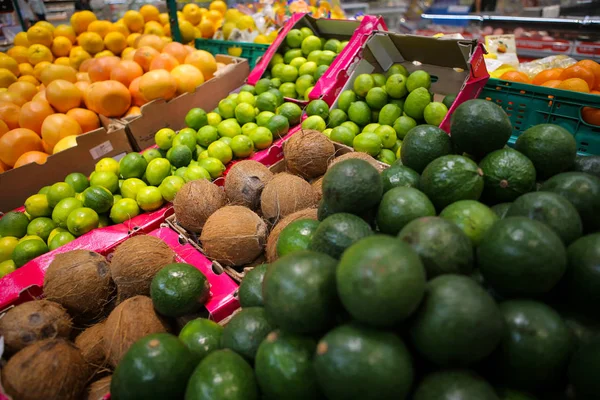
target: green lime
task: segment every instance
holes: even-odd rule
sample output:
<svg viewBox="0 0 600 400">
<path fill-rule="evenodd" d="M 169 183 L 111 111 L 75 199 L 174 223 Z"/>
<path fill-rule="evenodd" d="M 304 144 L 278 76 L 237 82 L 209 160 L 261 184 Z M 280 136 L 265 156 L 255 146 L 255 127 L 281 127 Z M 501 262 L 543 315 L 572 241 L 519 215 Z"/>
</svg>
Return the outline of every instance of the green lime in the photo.
<svg viewBox="0 0 600 400">
<path fill-rule="evenodd" d="M 56 224 L 58 226 L 62 228 L 66 228 L 68 215 L 75 209 L 83 207 L 83 202 L 73 197 L 69 197 L 61 200 L 52 211 L 52 219 Z"/>
<path fill-rule="evenodd" d="M 337 107 L 341 110 L 347 113 L 350 106 L 353 102 L 357 101 L 357 97 L 355 92 L 351 90 L 344 90 L 340 95 L 337 101 Z"/>
<path fill-rule="evenodd" d="M 205 318 L 198 318 L 188 322 L 183 328 L 179 334 L 179 340 L 183 342 L 195 359 L 197 364 L 205 357 L 213 351 L 221 349 L 221 339 L 223 330 L 222 326 L 215 322 Z"/>
<path fill-rule="evenodd" d="M 235 116 L 235 109 L 237 105 L 238 104 L 234 101 L 226 98 L 222 100 L 218 103 L 218 107 L 219 113 L 223 119 L 234 118 Z"/>
<path fill-rule="evenodd" d="M 258 126 L 266 126 L 268 122 L 275 114 L 275 113 L 268 111 L 264 111 L 260 113 L 259 113 L 256 118 L 256 122 Z"/>
<path fill-rule="evenodd" d="M 281 115 L 273 115 L 267 123 L 265 127 L 270 130 L 274 137 L 280 138 L 284 136 L 288 133 L 289 129 L 289 122 L 287 118 Z"/>
<path fill-rule="evenodd" d="M 15 237 L 20 238 L 26 235 L 27 227 L 30 221 L 26 214 L 22 212 L 10 211 L 5 214 L 0 220 L 0 237 L 11 236 Z"/>
<path fill-rule="evenodd" d="M 261 150 L 270 147 L 273 141 L 273 135 L 271 131 L 267 128 L 260 125 L 257 129 L 250 133 L 249 137 L 253 143 L 254 148 Z"/>
<path fill-rule="evenodd" d="M 172 147 L 174 138 L 176 134 L 174 130 L 169 128 L 162 128 L 156 132 L 155 138 L 155 142 L 161 150 L 168 150 Z"/>
<path fill-rule="evenodd" d="M 383 148 L 377 157 L 378 160 L 384 163 L 389 165 L 393 164 L 396 160 L 396 156 L 394 152 L 392 150 Z"/>
<path fill-rule="evenodd" d="M 90 208 L 84 207 L 73 210 L 70 214 L 67 219 L 67 225 L 69 232 L 73 234 L 76 237 L 80 236 L 94 229 L 98 228 L 99 222 L 99 217 L 96 211 Z"/>
<path fill-rule="evenodd" d="M 355 123 L 351 121 L 347 121 L 343 123 L 339 126 L 343 126 L 348 128 L 351 129 L 354 134 L 357 135 L 361 132 L 359 126 Z"/>
<path fill-rule="evenodd" d="M 270 89 L 274 87 L 270 79 L 264 78 L 258 81 L 255 86 L 255 93 L 259 95 L 262 93 L 266 92 Z"/>
<path fill-rule="evenodd" d="M 457 96 L 456 94 L 450 94 L 446 95 L 442 101 L 442 103 L 448 108 L 446 109 L 450 109 L 455 100 Z"/>
<path fill-rule="evenodd" d="M 113 194 L 113 205 L 119 200 L 123 198 L 123 196 L 119 194 L 115 194 L 114 196 Z"/>
<path fill-rule="evenodd" d="M 405 96 L 408 92 L 406 83 L 408 79 L 404 75 L 400 74 L 393 74 L 388 77 L 385 86 L 386 91 L 391 98 L 399 99 Z"/>
<path fill-rule="evenodd" d="M 244 124 L 250 122 L 254 122 L 255 118 L 255 109 L 253 105 L 246 103 L 241 103 L 236 106 L 235 111 L 235 117 L 239 124 Z"/>
<path fill-rule="evenodd" d="M 367 93 L 374 87 L 375 87 L 375 83 L 373 77 L 369 74 L 360 74 L 355 80 L 353 86 L 354 91 L 357 95 L 362 97 L 366 97 Z"/>
<path fill-rule="evenodd" d="M 155 159 L 159 158 L 163 158 L 162 154 L 159 149 L 151 148 L 153 149 L 148 149 L 144 151 L 142 155 L 146 160 L 148 163 Z"/>
<path fill-rule="evenodd" d="M 51 208 L 54 208 L 62 199 L 75 196 L 75 190 L 68 184 L 64 182 L 57 182 L 51 186 L 47 194 L 48 203 Z M 116 175 L 106 172 L 102 172 L 104 173 L 116 176 Z M 117 182 L 118 184 L 118 177 Z"/>
<path fill-rule="evenodd" d="M 34 235 L 27 235 L 19 239 L 19 243 L 21 243 L 30 240 L 37 240 L 43 242 L 44 242 L 43 239 L 38 236 Z"/>
<path fill-rule="evenodd" d="M 317 65 L 322 52 L 321 50 L 313 50 L 307 57 L 307 61 L 310 62 L 315 62 Z"/>
<path fill-rule="evenodd" d="M 285 41 L 286 39 L 286 44 L 291 48 L 299 48 L 301 45 L 304 38 L 304 36 L 300 29 L 291 29 L 286 36 Z"/>
<path fill-rule="evenodd" d="M 157 187 L 151 186 L 146 186 L 148 187 L 141 188 L 138 192 L 136 199 L 139 208 L 145 211 L 152 211 L 156 210 L 160 208 L 164 202 L 160 191 Z"/>
<path fill-rule="evenodd" d="M 289 98 L 296 98 L 297 96 L 295 83 L 289 82 L 287 83 L 283 83 L 280 87 L 279 89 L 283 96 Z"/>
<path fill-rule="evenodd" d="M 35 194 L 26 199 L 25 204 L 25 209 L 27 213 L 31 218 L 42 217 L 47 217 L 51 216 L 51 210 L 48 199 L 47 195 L 43 194 Z"/>
<path fill-rule="evenodd" d="M 395 130 L 391 126 L 387 125 L 382 125 L 373 132 L 381 138 L 382 144 L 384 148 L 389 149 L 393 147 L 396 143 L 397 137 Z"/>
<path fill-rule="evenodd" d="M 140 214 L 140 209 L 135 199 L 127 198 L 123 198 L 115 203 L 110 212 L 110 218 L 113 223 L 118 224 L 128 220 Z"/>
<path fill-rule="evenodd" d="M 376 129 L 380 127 L 382 125 L 378 123 L 371 123 L 367 125 L 362 129 L 362 132 L 370 132 L 374 133 Z"/>
<path fill-rule="evenodd" d="M 174 174 L 172 175 L 183 178 L 188 167 L 186 165 L 185 167 L 181 167 L 175 170 Z M 136 192 L 136 196 L 137 198 L 137 194 Z"/>
<path fill-rule="evenodd" d="M 238 93 L 231 93 L 225 98 L 231 100 L 237 105 L 238 103 L 238 99 L 237 101 L 238 95 Z"/>
<path fill-rule="evenodd" d="M 90 180 L 91 186 L 101 186 L 107 189 L 112 193 L 118 192 L 119 188 L 119 179 L 117 175 L 111 172 L 106 172 L 95 172 L 92 176 Z M 71 197 L 76 193 L 72 193 L 71 195 L 65 197 Z"/>
<path fill-rule="evenodd" d="M 215 112 L 211 112 L 207 114 L 207 121 L 208 125 L 216 127 L 221 121 L 222 119 L 221 115 Z M 198 128 L 201 129 L 203 128 Z"/>
<path fill-rule="evenodd" d="M 395 156 L 400 148 L 401 148 L 402 144 L 402 140 L 397 139 L 395 144 L 394 145 L 390 150 L 391 150 L 394 152 Z M 397 155 L 396 158 L 398 158 Z"/>
<path fill-rule="evenodd" d="M 442 122 L 448 112 L 448 108 L 444 104 L 440 102 L 431 102 L 425 107 L 424 112 L 424 118 L 426 123 L 432 125 L 439 126 Z"/>
<path fill-rule="evenodd" d="M 319 225 L 319 221 L 308 219 L 299 219 L 287 225 L 280 233 L 276 246 L 277 255 L 281 257 L 297 251 L 308 250 L 310 243 L 315 232 Z"/>
<path fill-rule="evenodd" d="M 329 68 L 328 65 L 324 65 L 320 64 L 319 65 L 320 59 L 319 57 L 319 62 L 317 62 L 318 66 L 314 74 L 315 83 L 317 81 L 318 81 L 327 70 Z"/>
<path fill-rule="evenodd" d="M 410 93 L 411 92 L 418 88 L 424 88 L 428 90 L 431 86 L 431 76 L 426 71 L 422 70 L 417 70 L 409 75 L 406 81 L 406 87 Z"/>
<path fill-rule="evenodd" d="M 360 126 L 364 126 L 370 123 L 372 119 L 372 115 L 371 110 L 367 103 L 362 101 L 356 101 L 350 105 L 348 111 L 348 115 L 349 119 L 355 123 Z"/>
<path fill-rule="evenodd" d="M 238 105 L 244 103 L 249 104 L 252 106 L 256 105 L 255 104 L 255 96 L 252 94 L 248 92 L 240 92 L 238 95 Z"/>
<path fill-rule="evenodd" d="M 167 159 L 173 166 L 177 168 L 189 165 L 192 160 L 192 153 L 188 147 L 184 145 L 174 145 L 167 153 Z"/>
<path fill-rule="evenodd" d="M 84 174 L 75 172 L 77 173 L 72 173 L 66 176 L 65 181 L 68 184 L 74 189 L 76 193 L 80 193 L 84 191 L 89 185 L 89 180 Z"/>
<path fill-rule="evenodd" d="M 327 128 L 325 120 L 320 116 L 316 115 L 314 115 L 309 117 L 302 122 L 302 129 L 313 129 L 317 130 L 321 132 L 325 130 Z"/>
<path fill-rule="evenodd" d="M 203 158 L 207 158 L 208 156 L 208 151 L 206 150 L 204 151 L 202 151 L 198 156 L 198 160 Z"/>
<path fill-rule="evenodd" d="M 230 145 L 232 141 L 232 139 L 231 137 L 223 136 L 225 137 L 221 137 L 217 140 L 220 142 L 222 142 L 228 145 Z M 240 136 L 242 135 L 238 135 L 236 136 Z"/>
<path fill-rule="evenodd" d="M 280 115 L 284 117 L 289 121 L 289 125 L 295 125 L 299 123 L 302 115 L 302 109 L 296 103 L 286 102 L 279 106 L 276 111 L 276 114 Z"/>
<path fill-rule="evenodd" d="M 203 109 L 199 108 L 192 108 L 186 115 L 185 120 L 185 124 L 192 129 L 197 130 L 204 126 L 208 123 L 207 118 L 207 114 Z"/>
<path fill-rule="evenodd" d="M 308 56 L 311 52 L 318 50 L 322 50 L 322 44 L 320 38 L 315 36 L 307 36 L 302 42 L 301 47 L 302 53 L 304 56 Z"/>
<path fill-rule="evenodd" d="M 332 51 L 336 53 L 339 53 L 341 48 L 341 43 L 339 40 L 335 39 L 328 39 L 323 47 L 324 50 L 328 50 Z"/>
<path fill-rule="evenodd" d="M 333 128 L 329 136 L 332 141 L 336 142 L 341 143 L 348 146 L 352 146 L 355 135 L 352 130 L 346 127 L 342 126 L 337 127 Z"/>
<path fill-rule="evenodd" d="M 388 96 L 386 92 L 383 88 L 379 87 L 375 87 L 370 89 L 367 94 L 365 100 L 368 105 L 373 109 L 380 109 L 385 106 L 388 102 Z"/>
<path fill-rule="evenodd" d="M 6 260 L 2 262 L 0 262 L 0 278 L 1 278 L 7 275 L 16 270 L 16 266 L 13 260 L 12 259 L 10 260 Z"/>
<path fill-rule="evenodd" d="M 163 158 L 159 158 L 151 161 L 148 165 L 146 172 L 146 179 L 150 185 L 157 186 L 161 184 L 166 177 L 171 175 L 171 165 L 168 160 Z"/>
<path fill-rule="evenodd" d="M 238 122 L 235 118 L 231 118 L 222 121 L 217 127 L 218 134 L 222 137 L 230 137 L 232 138 L 236 136 L 241 134 L 241 128 Z"/>
<path fill-rule="evenodd" d="M 43 187 L 38 191 L 38 194 L 47 194 L 49 192 L 50 188 L 50 186 L 48 185 Z"/>
<path fill-rule="evenodd" d="M 307 59 L 303 57 L 295 57 L 289 64 L 297 69 L 298 69 L 305 63 L 307 62 Z"/>
<path fill-rule="evenodd" d="M 329 128 L 334 128 L 341 125 L 342 123 L 347 121 L 348 117 L 346 113 L 340 109 L 334 109 L 330 111 L 330 112 L 327 125 Z"/>
<path fill-rule="evenodd" d="M 47 246 L 43 241 L 39 240 L 29 240 L 19 243 L 14 249 L 12 255 L 12 260 L 14 263 L 16 268 L 20 268 L 28 262 L 39 256 L 48 252 L 49 250 Z"/>
<path fill-rule="evenodd" d="M 408 70 L 401 64 L 393 64 L 388 70 L 386 73 L 387 78 L 388 77 L 395 74 L 399 74 L 403 75 L 406 77 L 410 76 L 409 75 Z"/>
<path fill-rule="evenodd" d="M 329 138 L 330 138 L 331 133 L 333 130 L 332 128 L 329 128 L 325 129 L 322 133 Z"/>
<path fill-rule="evenodd" d="M 378 121 L 379 119 L 380 110 L 372 110 L 371 115 L 371 120 L 374 121 Z"/>
<path fill-rule="evenodd" d="M 378 120 L 379 124 L 392 126 L 395 121 L 402 115 L 402 111 L 398 105 L 394 104 L 386 104 L 380 111 Z"/>
<path fill-rule="evenodd" d="M 381 139 L 377 134 L 367 132 L 359 134 L 354 138 L 353 145 L 354 149 L 357 151 L 366 153 L 374 157 L 379 154 L 383 147 Z"/>
<path fill-rule="evenodd" d="M 0 262 L 3 262 L 7 260 L 11 259 L 14 248 L 18 245 L 19 241 L 17 237 L 7 236 L 0 238 Z"/>
<path fill-rule="evenodd" d="M 194 180 L 203 179 L 209 180 L 211 179 L 210 175 L 206 169 L 198 165 L 192 165 L 187 168 L 183 177 L 184 181 L 187 182 Z"/>
<path fill-rule="evenodd" d="M 312 100 L 308 105 L 306 109 L 306 114 L 309 116 L 320 116 L 325 121 L 329 116 L 329 107 L 325 101 L 321 100 Z"/>
<path fill-rule="evenodd" d="M 259 126 L 256 123 L 252 122 L 251 122 L 243 125 L 241 128 L 242 135 L 243 135 L 247 136 Z M 240 135 L 238 135 L 233 138 L 240 136 L 242 136 Z"/>
<path fill-rule="evenodd" d="M 277 78 L 271 78 L 271 81 L 273 85 L 273 88 L 278 89 L 281 85 L 282 84 L 281 79 Z"/>
<path fill-rule="evenodd" d="M 99 216 L 99 221 L 98 228 L 101 228 L 106 227 L 111 225 L 111 222 L 108 216 L 109 215 L 102 214 L 100 215 Z"/>
<path fill-rule="evenodd" d="M 310 86 L 312 87 L 307 88 L 305 92 L 304 93 L 304 100 L 309 101 L 310 99 L 310 94 L 314 88 L 314 86 Z"/>
<path fill-rule="evenodd" d="M 320 55 L 318 60 L 317 63 L 319 66 L 327 66 L 331 65 L 337 54 L 334 52 L 327 50 L 323 50 Z"/>
<path fill-rule="evenodd" d="M 200 159 L 198 161 L 198 165 L 203 168 L 209 173 L 211 178 L 215 179 L 221 176 L 226 169 L 223 163 L 219 160 L 215 158 L 211 157 Z"/>
<path fill-rule="evenodd" d="M 384 87 L 386 83 L 386 78 L 384 74 L 378 73 L 374 73 L 370 75 L 374 78 L 373 79 L 376 87 Z"/>
<path fill-rule="evenodd" d="M 305 93 L 307 89 L 313 86 L 314 86 L 315 82 L 313 75 L 311 75 L 305 74 L 307 75 L 302 75 L 297 79 L 296 84 L 296 90 L 299 96 Z"/>
<path fill-rule="evenodd" d="M 268 91 L 268 93 L 270 93 L 274 94 L 277 99 L 277 107 L 278 107 L 283 104 L 284 100 L 284 95 L 277 89 L 273 88 Z"/>
<path fill-rule="evenodd" d="M 179 190 L 185 183 L 184 178 L 177 176 L 169 176 L 163 180 L 159 187 L 162 196 L 165 201 L 171 202 L 174 200 L 175 196 Z"/>
<path fill-rule="evenodd" d="M 188 147 L 192 153 L 196 150 L 196 137 L 197 131 L 190 128 L 184 128 L 178 132 L 175 136 L 173 140 L 173 147 L 179 145 L 184 145 Z"/>
<path fill-rule="evenodd" d="M 404 108 L 405 99 L 389 99 L 388 103 L 398 106 L 400 109 L 402 113 Z"/>
<path fill-rule="evenodd" d="M 228 144 L 220 141 L 217 141 L 210 144 L 207 149 L 209 157 L 213 157 L 220 160 L 224 165 L 231 161 L 233 156 L 232 151 Z"/>
<path fill-rule="evenodd" d="M 217 140 L 219 136 L 217 127 L 210 125 L 206 125 L 198 130 L 196 135 L 196 139 L 197 143 L 201 146 L 206 147 L 211 143 Z"/>
<path fill-rule="evenodd" d="M 124 156 L 120 161 L 120 171 L 122 179 L 135 178 L 142 178 L 145 172 L 147 166 L 147 162 L 145 158 L 140 154 L 135 152 L 131 152 Z"/>
<path fill-rule="evenodd" d="M 250 156 L 254 150 L 254 145 L 250 137 L 243 135 L 238 135 L 232 139 L 230 146 L 234 156 L 237 158 L 244 158 Z"/>
<path fill-rule="evenodd" d="M 115 175 L 119 175 L 119 162 L 112 158 L 106 157 L 108 158 L 103 158 L 95 164 L 95 171 L 98 172 L 105 171 L 114 173 Z"/>
<path fill-rule="evenodd" d="M 281 74 L 285 65 L 284 63 L 280 63 L 273 66 L 273 67 L 271 71 L 274 78 L 279 79 L 280 79 L 281 82 L 280 76 L 281 78 Z"/>
<path fill-rule="evenodd" d="M 56 228 L 54 228 L 50 233 L 48 237 L 48 241 L 46 242 L 50 243 L 50 242 L 56 235 L 57 234 L 63 232 L 68 232 L 68 230 L 64 228 L 58 227 Z"/>
<path fill-rule="evenodd" d="M 416 122 L 413 118 L 403 115 L 394 122 L 393 127 L 397 134 L 398 138 L 403 140 L 408 132 L 413 128 L 417 126 Z"/>
<path fill-rule="evenodd" d="M 309 28 L 307 27 L 303 27 L 300 29 L 302 33 L 304 38 L 308 37 L 309 36 L 314 36 L 314 32 Z"/>
<path fill-rule="evenodd" d="M 265 111 L 275 112 L 278 105 L 278 98 L 274 93 L 266 92 L 258 95 L 256 102 L 256 106 L 260 112 Z"/>
<path fill-rule="evenodd" d="M 183 263 L 173 263 L 165 266 L 158 271 L 152 280 L 150 287 L 150 294 L 154 307 L 160 314 L 171 317 L 177 317 L 198 312 L 203 306 L 210 295 L 210 285 L 205 275 L 192 265 Z"/>
<path fill-rule="evenodd" d="M 48 246 L 50 251 L 54 250 L 74 240 L 75 240 L 75 236 L 66 230 L 65 232 L 60 232 L 55 235 L 49 242 Z"/>
<path fill-rule="evenodd" d="M 298 72 L 300 76 L 307 75 L 311 75 L 314 79 L 314 75 L 316 71 L 318 66 L 316 62 L 312 61 L 306 61 L 305 63 L 298 67 Z"/>
<path fill-rule="evenodd" d="M 114 198 L 112 194 L 109 190 L 102 186 L 96 186 L 92 185 L 87 189 L 83 193 L 83 206 L 92 209 L 98 213 L 102 213 L 107 212 L 114 203 Z"/>
<path fill-rule="evenodd" d="M 410 92 L 406 99 L 404 107 L 404 113 L 410 117 L 416 120 L 422 120 L 424 116 L 424 111 L 426 107 L 431 101 L 430 93 L 425 87 L 420 87 Z"/>
<path fill-rule="evenodd" d="M 40 237 L 43 241 L 47 241 L 51 231 L 56 228 L 55 222 L 51 219 L 47 217 L 39 217 L 32 220 L 29 224 L 27 228 L 27 235 L 34 235 Z"/>
<path fill-rule="evenodd" d="M 140 179 L 136 178 L 129 178 L 124 181 L 121 187 L 121 195 L 125 198 L 135 199 L 140 189 L 147 186 L 145 182 Z"/>
<path fill-rule="evenodd" d="M 298 69 L 295 67 L 291 65 L 284 65 L 281 69 L 279 79 L 280 79 L 282 83 L 295 82 L 298 77 Z"/>
<path fill-rule="evenodd" d="M 269 68 L 273 68 L 274 65 L 283 63 L 283 57 L 280 53 L 275 53 L 269 63 Z M 241 90 L 242 91 L 248 91 L 252 93 L 254 93 L 254 87 L 250 85 L 244 85 Z M 301 40 L 300 39 L 298 46 L 296 46 L 297 48 L 301 44 Z"/>
</svg>

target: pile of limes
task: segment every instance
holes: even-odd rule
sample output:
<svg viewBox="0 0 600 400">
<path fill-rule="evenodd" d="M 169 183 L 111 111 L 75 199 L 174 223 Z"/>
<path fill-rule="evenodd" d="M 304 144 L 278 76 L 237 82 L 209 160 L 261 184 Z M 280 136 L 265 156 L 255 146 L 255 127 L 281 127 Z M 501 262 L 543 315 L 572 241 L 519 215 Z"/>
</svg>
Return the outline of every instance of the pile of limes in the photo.
<svg viewBox="0 0 600 400">
<path fill-rule="evenodd" d="M 357 151 L 368 153 L 382 162 L 391 164 L 400 157 L 402 142 L 408 131 L 418 125 L 427 124 L 439 126 L 446 115 L 456 96 L 448 94 L 441 103 L 433 101 L 433 95 L 430 91 L 431 77 L 426 71 L 418 70 L 409 74 L 402 64 L 393 64 L 385 75 L 380 73 L 358 75 L 353 83 L 353 89 L 342 91 L 332 111 L 323 100 L 314 100 L 307 106 L 306 113 L 308 117 L 301 125 L 306 129 L 315 129 L 323 132 L 332 140 L 352 147 Z"/>
<path fill-rule="evenodd" d="M 308 95 L 318 80 L 325 72 L 338 54 L 342 51 L 348 42 L 335 39 L 326 39 L 315 36 L 311 29 L 304 27 L 300 29 L 292 29 L 287 35 L 284 43 L 270 61 L 269 70 L 263 79 L 256 83 L 257 92 L 266 88 L 277 88 L 286 98 L 303 99 L 308 100 Z"/>
</svg>

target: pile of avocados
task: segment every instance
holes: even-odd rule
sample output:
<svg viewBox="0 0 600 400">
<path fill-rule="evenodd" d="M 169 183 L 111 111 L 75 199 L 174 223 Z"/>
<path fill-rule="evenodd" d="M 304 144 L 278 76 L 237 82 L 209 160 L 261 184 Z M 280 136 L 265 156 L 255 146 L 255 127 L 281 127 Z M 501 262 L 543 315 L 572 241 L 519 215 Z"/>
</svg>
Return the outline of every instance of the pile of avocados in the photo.
<svg viewBox="0 0 600 400">
<path fill-rule="evenodd" d="M 513 129 L 503 109 L 486 100 L 471 100 L 459 106 L 453 116 L 450 137 L 434 126 L 420 125 L 408 132 L 399 160 L 381 173 L 364 159 L 350 159 L 333 164 L 324 175 L 317 223 L 305 223 L 296 246 L 268 265 L 260 265 L 247 272 L 239 288 L 240 309 L 224 327 L 197 324 L 194 343 L 213 343 L 194 356 L 193 367 L 162 372 L 156 380 L 134 366 L 182 355 L 170 351 L 167 338 L 160 354 L 134 344 L 136 363 L 130 363 L 124 384 L 171 387 L 172 398 L 223 400 L 293 400 L 297 399 L 362 400 L 412 399 L 417 400 L 599 400 L 600 394 L 600 156 L 578 157 L 575 139 L 565 128 L 550 124 L 535 125 L 521 134 L 513 149 L 506 146 Z"/>
</svg>

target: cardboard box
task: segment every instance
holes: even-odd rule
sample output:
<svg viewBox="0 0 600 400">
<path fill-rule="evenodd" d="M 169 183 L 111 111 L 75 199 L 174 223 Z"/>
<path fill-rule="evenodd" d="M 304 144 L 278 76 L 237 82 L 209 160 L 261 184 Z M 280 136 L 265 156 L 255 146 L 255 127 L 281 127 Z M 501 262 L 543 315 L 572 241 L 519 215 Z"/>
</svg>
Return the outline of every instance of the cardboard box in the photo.
<svg viewBox="0 0 600 400">
<path fill-rule="evenodd" d="M 0 174 L 0 189 L 3 193 L 0 197 L 0 211 L 7 212 L 23 205 L 26 199 L 37 192 L 43 187 L 63 180 L 69 173 L 78 172 L 88 175 L 94 170 L 95 164 L 98 160 L 104 157 L 118 157 L 132 151 L 124 125 L 101 117 L 103 127 L 77 137 L 77 146 L 48 157 L 46 163 L 42 165 L 32 163 Z"/>
<path fill-rule="evenodd" d="M 243 85 L 249 73 L 249 66 L 247 60 L 223 55 L 217 55 L 215 60 L 228 65 L 225 69 L 221 71 L 219 75 L 207 81 L 198 87 L 195 92 L 183 94 L 169 101 L 162 99 L 155 100 L 141 107 L 141 115 L 134 119 L 126 120 L 126 128 L 134 151 L 140 151 L 155 144 L 154 139 L 155 133 L 160 129 L 168 127 L 176 131 L 185 127 L 185 117 L 189 110 L 196 107 L 202 108 L 208 113 L 218 106 L 219 101 L 226 97 L 230 92 Z"/>
</svg>

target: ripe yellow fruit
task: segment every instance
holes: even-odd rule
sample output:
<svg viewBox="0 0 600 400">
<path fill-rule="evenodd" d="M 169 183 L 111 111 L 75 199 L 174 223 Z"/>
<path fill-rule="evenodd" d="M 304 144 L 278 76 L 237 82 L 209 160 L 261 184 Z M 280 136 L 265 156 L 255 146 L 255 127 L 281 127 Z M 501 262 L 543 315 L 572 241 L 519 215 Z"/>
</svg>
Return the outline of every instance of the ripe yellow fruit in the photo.
<svg viewBox="0 0 600 400">
<path fill-rule="evenodd" d="M 26 62 L 18 65 L 20 78 L 21 77 L 26 76 L 33 76 L 33 66 L 27 62 Z"/>
<path fill-rule="evenodd" d="M 0 68 L 0 88 L 7 88 L 12 84 L 16 82 L 17 82 L 17 78 L 11 71 L 4 68 Z"/>
<path fill-rule="evenodd" d="M 54 31 L 54 36 L 55 38 L 60 37 L 64 37 L 68 38 L 71 43 L 71 44 L 75 44 L 76 40 L 76 35 L 74 29 L 70 25 L 62 24 L 56 27 Z"/>
<path fill-rule="evenodd" d="M 19 82 L 28 82 L 38 86 L 40 85 L 40 82 L 32 75 L 23 75 L 25 76 L 20 76 L 18 79 Z"/>
<path fill-rule="evenodd" d="M 130 32 L 126 24 L 122 21 L 118 21 L 112 24 L 112 31 L 114 32 L 118 32 L 125 36 L 125 37 L 129 36 Z"/>
<path fill-rule="evenodd" d="M 88 10 L 83 10 L 85 11 L 80 11 L 73 14 L 70 19 L 71 26 L 72 26 L 76 34 L 80 34 L 86 31 L 90 23 L 97 20 L 97 18 L 93 12 Z"/>
<path fill-rule="evenodd" d="M 140 8 L 140 13 L 143 17 L 145 22 L 147 23 L 151 21 L 155 21 L 159 22 L 160 21 L 158 8 L 152 5 L 146 4 Z"/>
<path fill-rule="evenodd" d="M 125 36 L 119 32 L 109 32 L 104 39 L 104 43 L 106 48 L 115 54 L 120 54 L 127 46 L 127 40 Z"/>
<path fill-rule="evenodd" d="M 181 20 L 180 22 L 179 20 L 179 27 L 183 43 L 188 43 L 194 40 L 195 36 L 194 27 L 190 22 L 185 20 Z"/>
<path fill-rule="evenodd" d="M 30 44 L 27 38 L 27 33 L 25 32 L 21 32 L 17 33 L 14 39 L 14 45 L 17 46 L 29 47 Z"/>
<path fill-rule="evenodd" d="M 182 11 L 185 19 L 194 25 L 196 25 L 200 22 L 202 18 L 202 14 L 199 6 L 193 3 L 189 3 L 184 6 L 184 7 Z"/>
<path fill-rule="evenodd" d="M 30 44 L 31 45 L 36 44 L 40 44 L 49 47 L 52 45 L 53 36 L 52 32 L 44 27 L 40 26 L 33 26 L 27 30 L 27 38 Z"/>
<path fill-rule="evenodd" d="M 160 13 L 159 16 L 159 23 L 160 21 L 161 25 L 165 25 L 165 24 L 169 23 L 169 17 L 167 13 Z"/>
<path fill-rule="evenodd" d="M 133 60 L 133 56 L 134 54 L 136 49 L 132 47 L 126 47 L 122 52 L 121 54 L 121 58 L 124 60 Z"/>
<path fill-rule="evenodd" d="M 63 56 L 56 59 L 54 62 L 55 65 L 59 65 L 71 67 L 71 65 L 69 57 L 67 57 Z"/>
<path fill-rule="evenodd" d="M 72 67 L 78 70 L 80 66 L 85 60 L 90 59 L 92 58 L 90 54 L 86 51 L 80 47 L 79 46 L 77 47 L 72 49 L 70 53 L 69 57 L 71 64 Z"/>
<path fill-rule="evenodd" d="M 123 20 L 131 32 L 141 32 L 143 29 L 145 23 L 144 18 L 140 12 L 131 10 L 129 10 L 123 15 Z"/>
<path fill-rule="evenodd" d="M 203 38 L 212 38 L 215 32 L 215 28 L 213 23 L 210 20 L 206 19 L 202 19 L 202 20 L 198 26 Z M 225 35 L 225 30 L 224 32 L 225 38 L 228 38 L 230 33 Z"/>
<path fill-rule="evenodd" d="M 142 35 L 139 33 L 131 33 L 127 38 L 127 43 L 128 47 L 132 47 L 135 48 L 136 40 Z"/>
<path fill-rule="evenodd" d="M 87 30 L 89 32 L 93 32 L 98 33 L 103 39 L 112 29 L 112 24 L 110 21 L 102 20 L 97 20 L 90 23 Z"/>
<path fill-rule="evenodd" d="M 254 43 L 261 44 L 266 44 L 270 43 L 268 37 L 262 34 L 260 34 L 254 39 Z"/>
<path fill-rule="evenodd" d="M 54 39 L 51 50 L 55 57 L 67 57 L 70 53 L 72 47 L 72 43 L 67 37 L 59 36 Z"/>
<path fill-rule="evenodd" d="M 213 10 L 209 10 L 209 11 L 205 13 L 204 17 L 210 20 L 214 23 L 217 22 L 223 18 L 223 13 L 222 15 L 219 11 Z"/>
<path fill-rule="evenodd" d="M 53 24 L 47 21 L 39 21 L 35 23 L 34 26 L 37 26 L 42 27 L 48 30 L 52 33 L 54 33 L 55 28 Z"/>
<path fill-rule="evenodd" d="M 8 50 L 7 53 L 8 56 L 13 58 L 18 64 L 25 63 L 27 62 L 27 48 L 23 46 L 14 46 Z"/>
<path fill-rule="evenodd" d="M 77 40 L 79 45 L 87 52 L 91 54 L 96 54 L 104 49 L 104 43 L 102 37 L 98 33 L 92 32 L 85 32 L 78 36 Z"/>
<path fill-rule="evenodd" d="M 236 24 L 236 27 L 241 30 L 251 30 L 255 28 L 256 28 L 254 20 L 251 16 L 247 15 L 243 15 L 245 16 L 240 17 Z"/>
<path fill-rule="evenodd" d="M 226 22 L 223 26 L 222 31 L 225 39 L 227 40 L 231 34 L 231 33 L 236 27 L 236 23 L 234 22 Z"/>
<path fill-rule="evenodd" d="M 164 29 L 162 25 L 159 22 L 155 21 L 151 21 L 147 23 L 146 24 L 144 28 L 144 34 L 151 34 L 159 36 L 164 36 Z"/>
<path fill-rule="evenodd" d="M 11 57 L 6 55 L 7 56 L 0 56 L 0 68 L 3 68 L 8 70 L 14 74 L 16 76 L 20 75 L 19 74 L 19 70 L 17 61 L 15 59 Z M 38 46 L 40 45 L 35 45 Z"/>
<path fill-rule="evenodd" d="M 115 54 L 109 50 L 104 50 L 94 55 L 94 58 L 98 58 L 110 56 L 115 56 Z"/>
<path fill-rule="evenodd" d="M 225 14 L 227 10 L 227 6 L 225 2 L 221 0 L 216 0 L 211 2 L 209 6 L 209 10 L 219 12 L 222 16 L 225 15 Z"/>
</svg>

